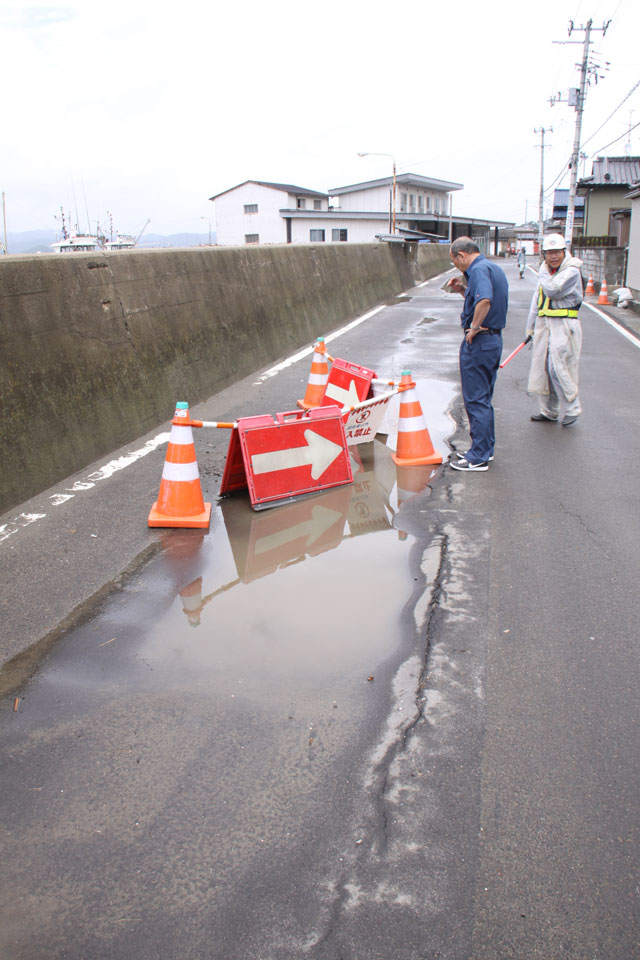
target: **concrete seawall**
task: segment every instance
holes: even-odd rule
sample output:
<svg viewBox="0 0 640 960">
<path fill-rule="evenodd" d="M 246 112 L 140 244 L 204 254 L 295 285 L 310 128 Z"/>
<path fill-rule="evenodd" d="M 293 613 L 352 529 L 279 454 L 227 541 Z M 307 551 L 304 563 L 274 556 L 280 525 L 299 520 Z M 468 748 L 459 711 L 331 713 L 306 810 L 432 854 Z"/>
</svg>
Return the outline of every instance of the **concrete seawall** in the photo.
<svg viewBox="0 0 640 960">
<path fill-rule="evenodd" d="M 449 267 L 448 245 L 321 244 L 317 245 L 234 248 L 206 248 L 157 251 L 1 258 L 0 265 L 0 393 L 3 402 L 0 429 L 0 513 L 5 511 L 171 418 L 176 399 L 193 404 L 258 368 L 280 358 L 422 280 Z"/>
</svg>

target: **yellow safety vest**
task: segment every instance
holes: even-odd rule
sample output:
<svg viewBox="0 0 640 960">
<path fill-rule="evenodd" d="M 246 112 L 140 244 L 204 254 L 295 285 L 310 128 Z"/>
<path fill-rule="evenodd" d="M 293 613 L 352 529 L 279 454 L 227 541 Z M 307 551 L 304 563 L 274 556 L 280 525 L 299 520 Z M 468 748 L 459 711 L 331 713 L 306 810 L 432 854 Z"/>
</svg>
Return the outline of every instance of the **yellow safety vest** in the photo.
<svg viewBox="0 0 640 960">
<path fill-rule="evenodd" d="M 578 318 L 579 303 L 576 307 L 552 309 L 550 305 L 551 303 L 549 296 L 544 297 L 542 288 L 540 287 L 538 299 L 538 316 Z"/>
</svg>

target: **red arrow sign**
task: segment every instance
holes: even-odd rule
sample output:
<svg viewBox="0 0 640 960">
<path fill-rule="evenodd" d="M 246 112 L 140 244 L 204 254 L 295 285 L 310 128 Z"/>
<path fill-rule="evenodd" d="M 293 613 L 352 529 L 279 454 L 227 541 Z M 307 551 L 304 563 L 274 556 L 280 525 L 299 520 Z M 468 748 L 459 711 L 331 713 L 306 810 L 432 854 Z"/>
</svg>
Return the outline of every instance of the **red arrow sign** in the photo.
<svg viewBox="0 0 640 960">
<path fill-rule="evenodd" d="M 361 400 L 354 380 L 349 380 L 347 388 L 342 387 L 335 383 L 328 382 L 325 388 L 325 398 L 342 406 L 354 406 Z"/>
<path fill-rule="evenodd" d="M 279 414 L 276 421 L 269 416 L 242 418 L 237 422 L 237 444 L 231 443 L 221 493 L 247 486 L 255 509 L 290 501 L 310 493 L 351 482 L 353 478 L 346 443 L 343 420 L 340 409 L 336 406 Z M 238 442 L 241 451 L 242 465 L 238 462 Z"/>
<path fill-rule="evenodd" d="M 337 404 L 350 407 L 366 399 L 370 394 L 372 381 L 376 376 L 375 371 L 339 358 L 334 358 L 324 393 L 323 405 Z"/>
<path fill-rule="evenodd" d="M 251 459 L 251 465 L 255 475 L 270 473 L 307 466 L 311 466 L 311 478 L 315 480 L 321 477 L 343 450 L 342 445 L 326 438 L 308 428 L 304 433 L 304 445 L 281 450 L 254 454 Z"/>
</svg>

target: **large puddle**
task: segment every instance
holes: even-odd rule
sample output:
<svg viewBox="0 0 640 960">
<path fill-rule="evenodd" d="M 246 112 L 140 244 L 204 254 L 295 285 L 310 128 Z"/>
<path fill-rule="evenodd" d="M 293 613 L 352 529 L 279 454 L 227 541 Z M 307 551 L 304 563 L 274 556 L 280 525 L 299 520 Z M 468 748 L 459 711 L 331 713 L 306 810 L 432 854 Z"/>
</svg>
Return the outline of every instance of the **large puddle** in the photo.
<svg viewBox="0 0 640 960">
<path fill-rule="evenodd" d="M 411 590 L 407 569 L 408 543 L 396 514 L 406 499 L 424 491 L 439 468 L 435 467 L 397 467 L 391 456 L 391 448 L 379 441 L 349 448 L 355 482 L 266 511 L 253 511 L 247 494 L 236 494 L 215 505 L 209 532 L 168 530 L 161 534 L 162 554 L 121 593 L 115 610 L 106 605 L 101 630 L 114 635 L 103 640 L 102 660 L 110 645 L 126 644 L 131 630 L 139 637 L 136 655 L 153 668 L 154 683 L 205 682 L 214 687 L 244 684 L 262 699 L 270 692 L 276 697 L 292 685 L 318 690 L 327 679 L 357 673 L 364 677 L 399 643 L 399 614 Z"/>
<path fill-rule="evenodd" d="M 171 529 L 159 532 L 162 552 L 107 601 L 91 622 L 70 632 L 58 644 L 43 671 L 64 686 L 67 671 L 80 699 L 79 679 L 96 694 L 97 688 L 113 689 L 113 683 L 167 689 L 190 684 L 224 689 L 230 695 L 237 684 L 277 696 L 292 684 L 318 690 L 323 678 L 349 675 L 368 676 L 400 641 L 400 613 L 413 587 L 407 571 L 408 543 L 397 513 L 404 501 L 423 492 L 441 467 L 397 467 L 392 458 L 399 400 L 395 398 L 382 426 L 390 432 L 369 443 L 349 447 L 355 482 L 264 511 L 252 511 L 247 493 L 234 494 L 214 505 L 209 531 Z M 422 381 L 417 388 L 435 449 L 446 458 L 453 423 L 446 411 L 453 397 L 453 386 L 441 381 Z"/>
</svg>

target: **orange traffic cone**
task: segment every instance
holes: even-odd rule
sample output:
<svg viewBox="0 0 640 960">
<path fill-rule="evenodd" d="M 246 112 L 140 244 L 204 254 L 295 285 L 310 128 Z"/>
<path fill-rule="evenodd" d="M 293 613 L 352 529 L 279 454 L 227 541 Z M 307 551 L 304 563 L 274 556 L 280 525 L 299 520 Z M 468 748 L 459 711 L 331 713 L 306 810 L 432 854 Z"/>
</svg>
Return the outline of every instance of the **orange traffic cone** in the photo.
<svg viewBox="0 0 640 960">
<path fill-rule="evenodd" d="M 438 470 L 437 466 L 427 464 L 415 466 L 409 465 L 402 465 L 398 463 L 396 467 L 396 479 L 397 511 L 394 523 L 398 531 L 398 538 L 401 542 L 407 539 L 407 533 L 398 526 L 397 519 L 402 516 L 400 511 L 403 503 L 425 490 L 429 482 Z"/>
<path fill-rule="evenodd" d="M 396 489 L 398 508 L 399 510 L 404 502 L 416 496 L 424 490 L 437 471 L 437 466 L 428 464 L 420 465 L 421 469 L 415 469 L 410 466 L 399 464 L 396 467 Z"/>
<path fill-rule="evenodd" d="M 306 410 L 319 407 L 322 403 L 329 374 L 329 369 L 324 338 L 318 338 L 314 348 L 314 353 L 304 399 L 297 401 L 298 406 Z"/>
<path fill-rule="evenodd" d="M 593 282 L 593 275 L 594 274 L 590 273 L 588 280 L 587 286 L 585 290 L 585 296 L 595 296 L 595 290 Z"/>
<path fill-rule="evenodd" d="M 200 615 L 204 607 L 202 595 L 202 575 L 180 591 L 183 610 L 190 625 L 194 627 L 200 625 Z"/>
<path fill-rule="evenodd" d="M 188 403 L 178 402 L 176 407 L 157 501 L 153 504 L 148 519 L 148 527 L 208 528 L 210 521 L 211 503 L 204 503 L 202 493 L 189 412 Z"/>
<path fill-rule="evenodd" d="M 607 286 L 606 279 L 603 279 L 600 290 L 600 293 L 597 302 L 598 305 L 608 305 L 610 302 L 608 298 L 608 291 Z"/>
<path fill-rule="evenodd" d="M 400 404 L 396 453 L 391 456 L 395 463 L 401 465 L 437 464 L 442 463 L 442 456 L 435 452 L 417 394 L 409 371 L 403 371 L 399 387 L 400 393 Z"/>
</svg>

